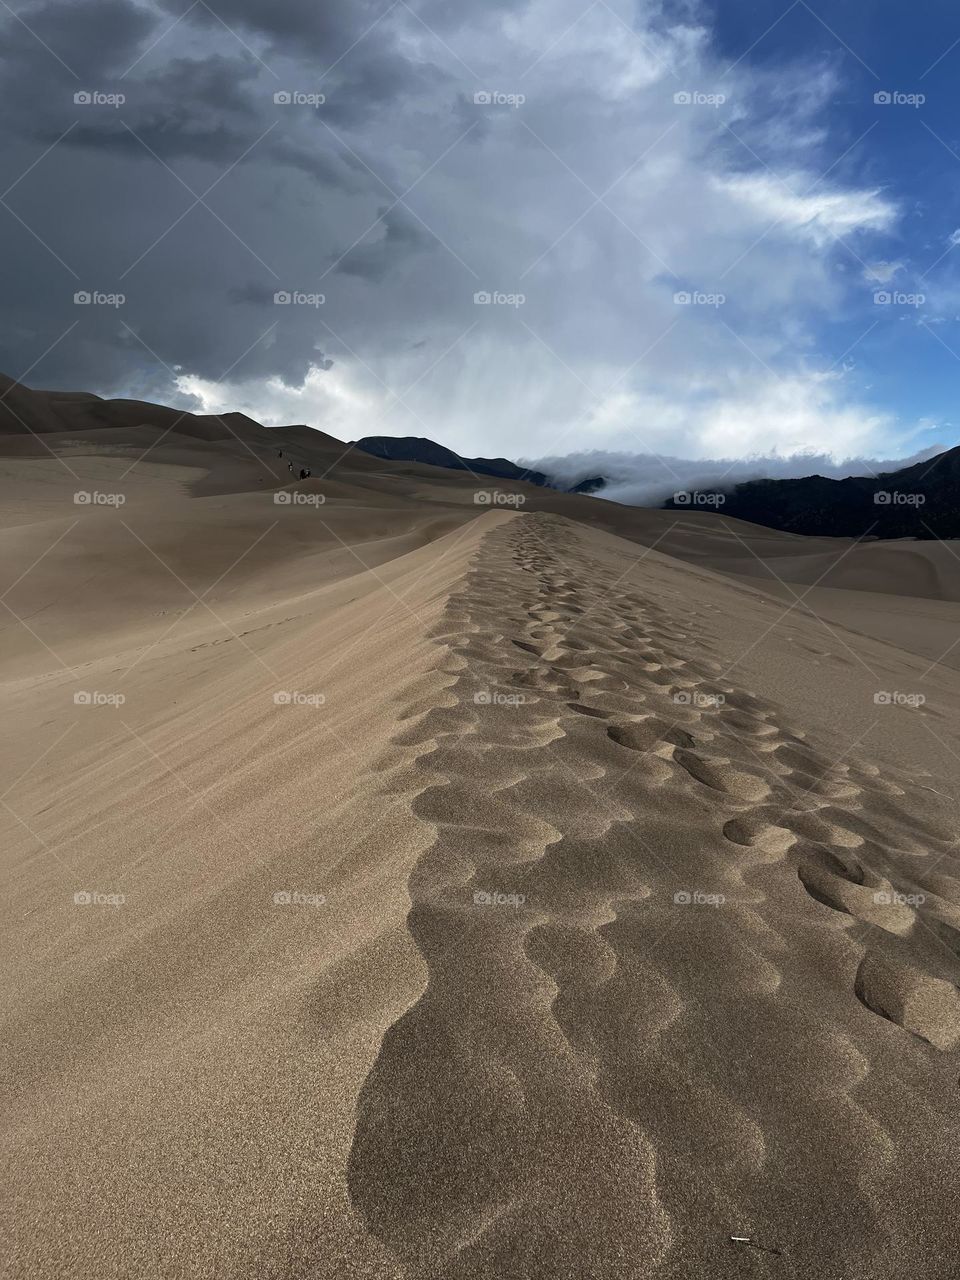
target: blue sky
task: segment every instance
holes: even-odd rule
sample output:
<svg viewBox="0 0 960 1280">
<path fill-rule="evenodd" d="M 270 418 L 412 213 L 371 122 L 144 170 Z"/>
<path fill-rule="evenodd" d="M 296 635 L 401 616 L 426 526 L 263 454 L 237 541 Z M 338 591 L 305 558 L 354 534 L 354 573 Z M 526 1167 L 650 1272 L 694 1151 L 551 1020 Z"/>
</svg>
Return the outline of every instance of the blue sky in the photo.
<svg viewBox="0 0 960 1280">
<path fill-rule="evenodd" d="M 837 153 L 862 138 L 849 158 L 862 180 L 880 188 L 898 205 L 898 221 L 882 246 L 887 261 L 903 264 L 886 291 L 925 296 L 920 306 L 876 308 L 869 286 L 833 319 L 825 316 L 821 327 L 824 350 L 838 355 L 856 343 L 850 356 L 867 395 L 896 412 L 905 423 L 929 420 L 933 425 L 916 438 L 924 444 L 936 439 L 954 445 L 960 437 L 957 389 L 960 384 L 960 258 L 950 241 L 960 224 L 960 114 L 957 107 L 960 78 L 960 12 L 946 0 L 914 5 L 858 0 L 809 7 L 801 1 L 791 7 L 776 0 L 757 0 L 714 8 L 716 46 L 731 62 L 742 57 L 753 66 L 773 71 L 801 56 L 837 67 L 838 84 L 827 109 L 831 146 Z M 878 91 L 924 97 L 922 104 L 878 106 L 873 98 Z M 841 253 L 837 266 L 855 274 L 861 266 L 855 256 Z"/>
<path fill-rule="evenodd" d="M 306 422 L 346 439 L 371 434 L 428 435 L 464 453 L 534 458 L 593 450 L 698 459 L 814 454 L 891 460 L 960 440 L 954 389 L 960 367 L 960 133 L 956 119 L 960 15 L 942 0 L 914 4 L 791 0 L 500 0 L 480 6 L 461 0 L 209 0 L 88 0 L 80 20 L 75 0 L 21 0 L 16 11 L 0 8 L 0 91 L 6 128 L 0 146 L 0 370 L 33 384 L 142 397 L 209 411 L 241 409 L 267 423 Z M 76 304 L 77 293 L 124 299 L 118 304 Z"/>
</svg>

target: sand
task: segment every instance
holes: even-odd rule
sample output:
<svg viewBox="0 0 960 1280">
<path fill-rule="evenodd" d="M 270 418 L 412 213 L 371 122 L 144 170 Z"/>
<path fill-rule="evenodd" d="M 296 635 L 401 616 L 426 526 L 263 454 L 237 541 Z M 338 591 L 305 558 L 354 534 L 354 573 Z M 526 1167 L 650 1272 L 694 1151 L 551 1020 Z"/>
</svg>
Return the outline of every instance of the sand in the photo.
<svg viewBox="0 0 960 1280">
<path fill-rule="evenodd" d="M 648 511 L 364 457 L 323 436 L 114 408 L 94 400 L 35 400 L 18 388 L 14 405 L 32 429 L 0 437 L 0 531 L 7 565 L 2 633 L 3 794 L 5 1270 L 14 1277 L 472 1280 L 763 1277 L 951 1280 L 959 1274 L 960 877 L 957 834 L 959 671 L 960 547 L 800 539 L 709 515 Z M 473 498 L 497 486 L 525 499 L 519 508 Z M 314 472 L 292 484 L 278 447 Z M 121 504 L 75 503 L 75 492 L 123 495 Z"/>
</svg>

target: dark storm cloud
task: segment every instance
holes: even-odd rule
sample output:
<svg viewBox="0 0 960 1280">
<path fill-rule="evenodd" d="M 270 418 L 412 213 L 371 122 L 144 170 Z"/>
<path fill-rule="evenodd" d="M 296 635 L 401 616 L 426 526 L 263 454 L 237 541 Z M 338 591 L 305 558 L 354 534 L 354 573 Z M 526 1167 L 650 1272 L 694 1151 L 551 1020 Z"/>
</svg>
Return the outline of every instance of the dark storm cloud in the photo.
<svg viewBox="0 0 960 1280">
<path fill-rule="evenodd" d="M 27 5 L 18 19 L 0 10 L 0 96 L 5 122 L 0 185 L 8 205 L 0 208 L 0 286 L 8 303 L 0 329 L 0 366 L 17 376 L 51 347 L 35 375 L 52 386 L 93 386 L 106 392 L 167 384 L 182 370 L 207 379 L 220 378 L 240 361 L 244 375 L 302 380 L 310 368 L 330 366 L 319 341 L 329 336 L 315 314 L 303 309 L 277 310 L 272 297 L 281 288 L 314 289 L 325 270 L 362 285 L 386 278 L 393 267 L 436 247 L 436 240 L 408 212 L 389 206 L 409 182 L 356 131 L 401 100 L 441 93 L 448 76 L 429 58 L 410 59 L 398 46 L 389 24 L 390 3 L 218 1 L 214 6 L 172 0 L 152 9 L 122 0 L 95 0 L 83 5 L 62 2 Z M 73 294 L 89 289 L 124 295 L 122 306 L 77 308 Z M 274 101 L 280 91 L 325 95 L 323 107 Z M 77 92 L 123 97 L 119 104 L 74 101 Z"/>
<path fill-rule="evenodd" d="M 216 5 L 193 4 L 191 0 L 164 0 L 165 11 L 212 36 L 221 36 L 228 28 L 239 42 L 255 41 L 261 66 L 280 88 L 294 87 L 304 92 L 325 92 L 327 99 L 325 116 L 333 123 L 358 123 L 400 96 L 424 92 L 446 77 L 438 68 L 413 62 L 397 48 L 389 20 L 397 6 L 395 1 L 318 3 L 314 0 L 217 0 Z M 295 66 L 297 83 L 287 86 Z"/>
<path fill-rule="evenodd" d="M 126 99 L 121 110 L 86 112 L 66 140 L 66 145 L 120 151 L 137 158 L 151 152 L 168 164 L 179 158 L 205 160 L 225 166 L 241 159 L 249 148 L 259 145 L 253 163 L 271 159 L 298 169 L 326 184 L 356 186 L 349 174 L 358 167 L 351 157 L 343 158 L 329 133 L 324 133 L 318 122 L 301 142 L 282 126 L 291 122 L 280 111 L 269 88 L 262 83 L 262 70 L 255 59 L 240 52 L 234 58 L 217 53 L 204 58 L 178 58 L 134 81 L 111 81 L 110 90 L 124 92 Z M 258 143 L 267 134 L 263 147 Z"/>
<path fill-rule="evenodd" d="M 157 385 L 145 372 L 159 365 L 169 390 L 175 370 L 218 379 L 242 356 L 244 373 L 297 380 L 330 360 L 319 348 L 317 318 L 304 310 L 277 313 L 272 297 L 281 284 L 304 288 L 346 251 L 364 226 L 375 225 L 393 186 L 388 165 L 346 134 L 400 96 L 429 88 L 439 77 L 430 64 L 412 66 L 378 29 L 369 31 L 349 58 L 340 58 L 389 5 L 231 2 L 211 6 L 168 3 L 153 12 L 121 0 L 96 0 L 89 4 L 47 3 L 26 8 L 21 21 L 0 11 L 0 95 L 6 126 L 0 183 L 9 207 L 0 209 L 0 284 L 9 304 L 0 332 L 0 366 L 17 375 L 54 343 L 39 372 L 49 385 L 93 385 L 110 392 L 125 383 Z M 430 237 L 400 211 L 387 215 L 343 267 L 359 278 L 379 279 L 397 258 L 419 252 Z M 72 296 L 83 287 L 124 294 L 122 306 L 76 309 Z M 280 90 L 327 95 L 329 109 L 274 101 Z M 74 102 L 77 92 L 123 96 L 120 104 Z M 320 91 L 320 70 L 341 59 Z M 237 278 L 252 273 L 259 281 L 238 287 Z M 171 30 L 171 17 L 186 16 Z"/>
<path fill-rule="evenodd" d="M 363 242 L 339 258 L 334 265 L 337 272 L 373 281 L 381 280 L 393 265 L 416 251 L 436 247 L 436 240 L 409 216 L 400 211 L 393 211 L 387 206 L 378 211 L 378 224 Z"/>
<path fill-rule="evenodd" d="M 261 283 L 251 281 L 230 289 L 228 295 L 231 302 L 265 307 L 274 305 L 274 296 L 277 291 Z"/>
<path fill-rule="evenodd" d="M 328 57 L 330 61 L 340 56 L 365 32 L 371 32 L 366 38 L 373 44 L 377 41 L 376 26 L 393 8 L 393 0 L 305 0 L 226 0 L 195 4 L 193 0 L 161 0 L 161 7 L 169 15 L 214 32 L 227 26 L 244 39 L 257 35 L 265 40 L 270 53 L 289 52 L 311 64 L 318 55 Z"/>
<path fill-rule="evenodd" d="M 380 111 L 402 97 L 414 98 L 442 90 L 450 78 L 435 65 L 416 66 L 400 55 L 387 51 L 377 51 L 356 62 L 341 64 L 322 80 L 321 87 L 327 90 L 324 118 L 336 125 L 362 123 L 374 120 Z"/>
<path fill-rule="evenodd" d="M 239 50 L 236 57 L 227 57 L 219 53 L 200 59 L 179 57 L 172 59 L 160 68 L 145 75 L 140 83 L 140 91 L 144 96 L 166 104 L 173 109 L 188 104 L 193 113 L 203 106 L 218 114 L 231 113 L 239 117 L 252 118 L 258 114 L 258 103 L 254 88 L 259 72 L 256 60 Z"/>
<path fill-rule="evenodd" d="M 4 65 L 4 73 L 25 81 L 31 69 L 42 70 L 44 82 L 55 75 L 57 67 L 76 77 L 100 74 L 121 74 L 135 56 L 141 43 L 155 28 L 156 20 L 145 10 L 125 0 L 86 0 L 82 5 L 70 0 L 53 0 L 44 4 L 19 6 L 17 15 L 7 14 L 0 46 L 0 60 Z"/>
<path fill-rule="evenodd" d="M 91 4 L 53 3 L 24 8 L 16 18 L 0 6 L 0 99 L 6 142 L 22 138 L 49 144 L 76 118 L 74 94 L 90 87 L 112 88 L 155 25 L 148 14 L 124 0 L 92 0 Z M 7 178 L 0 190 L 16 178 L 4 153 L 3 176 Z"/>
<path fill-rule="evenodd" d="M 135 159 L 142 159 L 145 153 L 153 153 L 167 163 L 179 157 L 218 162 L 231 157 L 239 157 L 250 139 L 247 133 L 222 121 L 207 123 L 190 114 L 189 104 L 180 104 L 175 108 L 162 114 L 129 112 L 124 115 L 133 121 L 129 127 L 120 117 L 108 118 L 83 123 L 73 130 L 66 141 L 67 146 L 113 151 Z"/>
</svg>

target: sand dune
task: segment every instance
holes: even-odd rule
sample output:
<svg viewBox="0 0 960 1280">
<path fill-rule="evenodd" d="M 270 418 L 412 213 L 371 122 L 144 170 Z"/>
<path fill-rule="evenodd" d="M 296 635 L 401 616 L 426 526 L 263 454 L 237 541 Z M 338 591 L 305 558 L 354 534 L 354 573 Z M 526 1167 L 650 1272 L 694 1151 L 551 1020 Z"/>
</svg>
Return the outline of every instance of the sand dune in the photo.
<svg viewBox="0 0 960 1280">
<path fill-rule="evenodd" d="M 929 1259 L 953 1257 L 952 1231 L 929 1196 L 915 1194 L 932 1159 L 956 1196 L 949 1151 L 956 1136 L 954 1069 L 938 1057 L 960 1046 L 955 843 L 950 802 L 930 791 L 920 807 L 903 803 L 917 772 L 818 749 L 778 703 L 731 679 L 694 602 L 662 562 L 638 572 L 612 541 L 587 538 L 561 520 L 525 516 L 489 534 L 463 589 L 452 598 L 440 628 L 456 702 L 419 715 L 399 740 L 417 750 L 425 785 L 412 808 L 436 833 L 411 878 L 410 929 L 429 968 L 424 996 L 389 1032 L 360 1097 L 349 1187 L 366 1220 L 416 1275 L 719 1275 L 762 1264 L 731 1257 L 730 1235 L 748 1235 L 800 1275 L 913 1275 L 919 1247 Z"/>
<path fill-rule="evenodd" d="M 960 873 L 956 790 L 960 677 L 943 652 L 957 635 L 960 565 L 949 546 L 806 541 L 714 517 L 638 511 L 520 485 L 521 510 L 473 500 L 493 482 L 359 456 L 331 439 L 232 421 L 183 426 L 77 399 L 38 403 L 22 388 L 13 407 L 55 424 L 0 439 L 6 615 L 3 620 L 4 1044 L 7 1269 L 13 1277 L 391 1277 L 397 1280 L 752 1276 L 948 1280 L 960 1273 L 956 1235 L 960 989 Z M 76 491 L 123 495 L 121 504 L 75 503 Z M 278 448 L 314 473 L 292 482 Z"/>
</svg>

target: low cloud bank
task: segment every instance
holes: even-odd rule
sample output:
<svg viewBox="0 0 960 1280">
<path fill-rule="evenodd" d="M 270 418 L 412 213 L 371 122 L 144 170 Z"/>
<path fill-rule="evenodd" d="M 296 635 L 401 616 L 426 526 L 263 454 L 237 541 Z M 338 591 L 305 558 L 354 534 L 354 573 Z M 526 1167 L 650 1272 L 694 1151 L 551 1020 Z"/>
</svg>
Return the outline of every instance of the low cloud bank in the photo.
<svg viewBox="0 0 960 1280">
<path fill-rule="evenodd" d="M 839 462 L 827 454 L 809 452 L 786 455 L 758 456 L 742 459 L 683 459 L 674 457 L 595 450 L 523 461 L 521 465 L 544 472 L 556 487 L 568 489 L 590 478 L 602 476 L 608 484 L 596 495 L 625 505 L 658 506 L 679 490 L 730 491 L 737 483 L 760 478 L 795 478 L 818 474 L 838 479 L 850 476 L 875 476 L 900 469 L 934 456 L 943 447 L 934 446 L 902 459 L 850 458 Z"/>
</svg>

